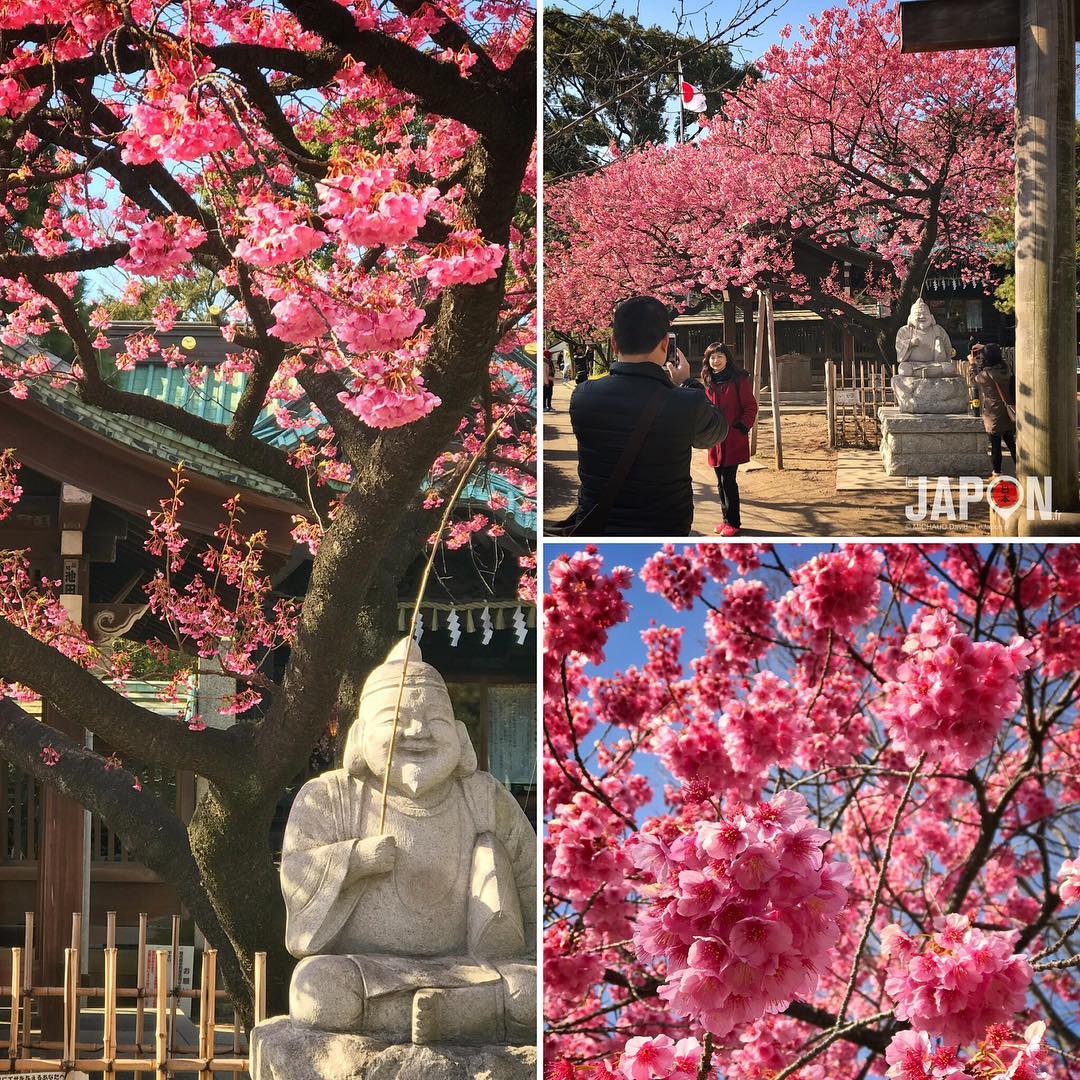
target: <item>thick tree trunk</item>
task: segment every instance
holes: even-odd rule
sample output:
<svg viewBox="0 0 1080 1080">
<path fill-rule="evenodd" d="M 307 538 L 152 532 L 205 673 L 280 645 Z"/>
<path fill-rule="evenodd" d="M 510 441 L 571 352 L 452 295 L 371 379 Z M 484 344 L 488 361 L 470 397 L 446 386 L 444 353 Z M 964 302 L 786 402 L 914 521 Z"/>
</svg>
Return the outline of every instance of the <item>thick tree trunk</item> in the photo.
<svg viewBox="0 0 1080 1080">
<path fill-rule="evenodd" d="M 209 902 L 236 955 L 237 967 L 231 978 L 226 974 L 227 988 L 247 1027 L 254 1021 L 253 977 L 255 952 L 267 952 L 267 1008 L 271 1015 L 287 1011 L 288 984 L 294 962 L 285 949 L 285 911 L 276 867 L 270 846 L 270 829 L 277 801 L 276 793 L 265 793 L 251 802 L 228 797 L 211 787 L 199 804 L 188 828 L 189 840 Z"/>
</svg>

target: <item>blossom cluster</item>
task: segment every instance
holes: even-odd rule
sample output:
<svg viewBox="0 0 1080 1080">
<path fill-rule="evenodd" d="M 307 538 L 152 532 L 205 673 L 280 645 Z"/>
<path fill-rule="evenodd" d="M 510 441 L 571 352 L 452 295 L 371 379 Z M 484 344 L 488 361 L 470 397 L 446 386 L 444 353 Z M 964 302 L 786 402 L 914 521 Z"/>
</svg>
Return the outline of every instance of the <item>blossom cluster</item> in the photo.
<svg viewBox="0 0 1080 1080">
<path fill-rule="evenodd" d="M 172 216 L 152 219 L 140 227 L 137 233 L 130 242 L 128 255 L 117 262 L 118 267 L 144 277 L 172 278 L 191 260 L 193 251 L 207 239 L 206 230 L 191 218 Z"/>
<path fill-rule="evenodd" d="M 912 764 L 924 751 L 943 761 L 955 761 L 961 770 L 969 767 L 989 753 L 1003 722 L 1012 716 L 1020 704 L 1020 675 L 1032 667 L 1033 644 L 1017 636 L 1008 646 L 994 641 L 972 641 L 947 611 L 939 611 L 920 616 L 903 642 L 904 662 L 898 667 L 895 680 L 886 684 L 881 714 L 894 744 Z"/>
<path fill-rule="evenodd" d="M 601 572 L 602 560 L 596 547 L 591 546 L 570 556 L 560 556 L 551 563 L 548 570 L 549 590 L 545 598 L 545 644 L 547 654 L 562 658 L 577 653 L 599 664 L 609 629 L 626 618 L 629 609 L 623 596 L 632 579 L 632 572 L 627 567 L 616 567 L 609 576 Z"/>
<path fill-rule="evenodd" d="M 0 522 L 9 515 L 22 496 L 22 488 L 18 481 L 19 463 L 15 457 L 12 449 L 0 450 Z"/>
<path fill-rule="evenodd" d="M 719 821 L 704 821 L 668 842 L 658 835 L 639 832 L 629 845 L 631 857 L 646 879 L 656 883 L 645 891 L 652 901 L 638 918 L 633 935 L 641 959 L 666 962 L 666 978 L 658 993 L 676 1015 L 689 1015 L 714 1035 L 725 1036 L 769 1013 L 782 1011 L 792 1000 L 812 994 L 839 934 L 838 916 L 847 902 L 848 865 L 826 859 L 823 849 L 830 834 L 812 823 L 804 796 L 787 791 L 766 802 Z"/>
<path fill-rule="evenodd" d="M 895 1003 L 897 1018 L 908 1020 L 916 1031 L 938 1036 L 956 1046 L 975 1040 L 992 1024 L 1009 1021 L 1024 1006 L 1026 990 L 1032 979 L 1032 968 L 1027 959 L 1013 951 L 1019 934 L 1015 931 L 985 931 L 972 925 L 966 916 L 955 913 L 935 920 L 935 932 L 923 941 L 909 936 L 896 924 L 891 924 L 882 931 L 882 953 L 890 962 L 884 990 Z"/>
<path fill-rule="evenodd" d="M 879 575 L 884 564 L 884 555 L 870 544 L 849 544 L 839 551 L 819 554 L 795 569 L 791 576 L 794 587 L 784 598 L 780 608 L 780 622 L 795 640 L 822 638 L 830 633 L 844 637 L 866 622 L 877 608 L 880 597 Z"/>
<path fill-rule="evenodd" d="M 1045 1022 L 1035 1021 L 1020 1036 L 1003 1024 L 990 1025 L 976 1050 L 969 1055 L 962 1055 L 958 1047 L 945 1044 L 934 1044 L 925 1032 L 913 1030 L 901 1031 L 894 1036 L 884 1053 L 889 1067 L 886 1075 L 901 1080 L 967 1080 L 972 1077 L 987 1080 L 999 1077 L 1003 1080 L 1051 1080 L 1051 1073 L 1045 1069 L 1046 1055 L 1043 1043 L 1046 1027 Z"/>
</svg>

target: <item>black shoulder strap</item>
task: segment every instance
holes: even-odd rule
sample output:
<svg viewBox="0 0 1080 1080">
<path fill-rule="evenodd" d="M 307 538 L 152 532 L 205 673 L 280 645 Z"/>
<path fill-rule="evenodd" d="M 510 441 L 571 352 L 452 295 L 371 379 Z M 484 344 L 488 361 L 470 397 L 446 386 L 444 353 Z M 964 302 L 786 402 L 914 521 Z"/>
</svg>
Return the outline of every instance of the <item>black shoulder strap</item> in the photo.
<svg viewBox="0 0 1080 1080">
<path fill-rule="evenodd" d="M 669 387 L 664 385 L 657 385 L 639 416 L 638 421 L 618 461 L 606 488 L 603 498 L 581 519 L 575 522 L 570 535 L 603 535 L 609 514 L 628 477 L 630 471 L 639 455 L 645 439 L 652 427 Z"/>
</svg>

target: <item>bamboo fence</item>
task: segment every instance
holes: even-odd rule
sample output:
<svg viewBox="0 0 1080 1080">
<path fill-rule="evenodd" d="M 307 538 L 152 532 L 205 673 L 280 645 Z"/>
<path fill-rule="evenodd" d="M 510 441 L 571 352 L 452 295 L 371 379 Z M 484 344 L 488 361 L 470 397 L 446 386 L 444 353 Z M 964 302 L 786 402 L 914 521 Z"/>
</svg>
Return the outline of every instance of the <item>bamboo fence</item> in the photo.
<svg viewBox="0 0 1080 1080">
<path fill-rule="evenodd" d="M 234 1012 L 231 1056 L 217 1056 L 216 1004 L 228 994 L 217 987 L 216 950 L 204 950 L 199 988 L 186 989 L 181 986 L 180 916 L 172 918 L 171 951 L 147 945 L 147 914 L 139 915 L 136 987 L 119 987 L 117 978 L 116 915 L 111 911 L 107 916 L 103 986 L 79 986 L 81 914 L 73 914 L 72 947 L 66 949 L 63 986 L 37 986 L 33 985 L 34 913 L 26 913 L 24 947 L 11 949 L 11 986 L 0 987 L 0 1008 L 8 998 L 10 1014 L 6 1047 L 0 1042 L 0 1075 L 80 1071 L 105 1077 L 149 1073 L 162 1080 L 184 1073 L 211 1080 L 215 1073 L 242 1074 L 248 1071 L 247 1039 Z M 33 1039 L 33 1003 L 52 998 L 63 999 L 63 1036 L 60 1042 Z M 184 999 L 199 1000 L 198 1047 L 178 1046 L 177 1013 Z M 103 1003 L 103 1033 L 100 1043 L 78 1042 L 80 1010 L 96 999 Z M 266 953 L 255 954 L 255 1023 L 266 1017 Z M 118 1005 L 134 1006 L 134 1043 L 119 1044 L 117 1036 Z M 155 987 L 146 987 L 147 955 L 155 955 Z"/>
</svg>

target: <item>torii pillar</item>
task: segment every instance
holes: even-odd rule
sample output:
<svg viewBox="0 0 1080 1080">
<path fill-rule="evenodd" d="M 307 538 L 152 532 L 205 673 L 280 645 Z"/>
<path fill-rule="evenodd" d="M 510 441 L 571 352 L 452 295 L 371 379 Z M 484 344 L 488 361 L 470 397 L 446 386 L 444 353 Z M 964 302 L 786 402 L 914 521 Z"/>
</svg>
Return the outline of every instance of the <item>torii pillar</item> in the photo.
<svg viewBox="0 0 1080 1080">
<path fill-rule="evenodd" d="M 1080 532 L 1080 493 L 1078 489 L 1076 281 L 1075 44 L 1080 17 L 1080 0 L 905 0 L 901 4 L 901 49 L 909 52 L 1016 47 L 1016 242 L 1015 263 L 1017 331 L 1016 348 L 1018 479 L 1051 477 L 1053 510 L 1061 516 L 1055 521 L 1027 521 L 1024 513 L 1015 514 L 1004 527 L 1021 535 L 1074 535 Z"/>
</svg>

